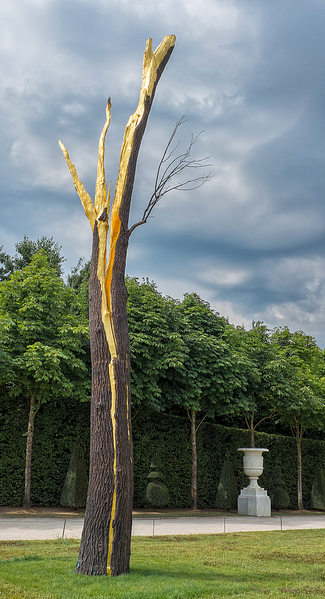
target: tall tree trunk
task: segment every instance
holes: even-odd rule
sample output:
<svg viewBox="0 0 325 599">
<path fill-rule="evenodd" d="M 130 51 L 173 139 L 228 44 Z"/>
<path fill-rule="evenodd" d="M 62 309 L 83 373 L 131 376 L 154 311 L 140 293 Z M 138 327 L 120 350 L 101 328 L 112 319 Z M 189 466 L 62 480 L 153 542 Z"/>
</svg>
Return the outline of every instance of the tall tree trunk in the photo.
<svg viewBox="0 0 325 599">
<path fill-rule="evenodd" d="M 151 40 L 148 40 L 144 57 L 142 86 L 137 110 L 130 118 L 126 128 L 120 158 L 120 168 L 111 213 L 109 218 L 110 193 L 105 186 L 104 155 L 105 138 L 110 122 L 110 99 L 107 104 L 106 121 L 99 141 L 98 164 L 94 204 L 83 186 L 64 146 L 60 144 L 77 190 L 93 231 L 91 271 L 89 286 L 89 310 L 92 371 L 91 428 L 89 484 L 84 524 L 76 572 L 82 574 L 98 575 L 109 574 L 115 576 L 129 571 L 133 489 L 133 463 L 131 430 L 129 342 L 127 316 L 127 293 L 125 285 L 125 266 L 130 233 L 128 221 L 137 160 L 139 149 L 150 111 L 157 83 L 167 63 L 175 43 L 175 36 L 167 36 L 153 54 Z M 108 261 L 106 261 L 107 237 L 110 224 L 110 232 Z"/>
<path fill-rule="evenodd" d="M 31 472 L 32 450 L 33 444 L 34 426 L 34 422 L 37 410 L 35 403 L 35 393 L 31 393 L 30 402 L 27 433 L 26 444 L 25 471 L 25 478 L 24 499 L 23 506 L 28 510 L 31 506 Z"/>
<path fill-rule="evenodd" d="M 253 448 L 255 447 L 255 437 L 254 418 L 254 413 L 252 413 L 251 416 L 249 424 L 250 440 L 250 447 Z"/>
<path fill-rule="evenodd" d="M 298 510 L 301 511 L 304 509 L 303 506 L 302 483 L 302 441 L 303 431 L 298 421 L 296 419 L 295 424 L 295 432 L 297 452 L 297 498 Z"/>
<path fill-rule="evenodd" d="M 130 404 L 130 385 L 129 342 L 127 326 L 126 299 L 125 285 L 119 287 L 117 294 L 112 293 L 113 316 L 116 347 L 114 353 L 110 350 L 101 313 L 102 297 L 100 282 L 97 275 L 99 252 L 99 240 L 97 224 L 95 222 L 89 286 L 89 317 L 92 373 L 91 432 L 89 484 L 84 526 L 76 571 L 85 574 L 97 575 L 109 573 L 114 575 L 129 571 L 130 545 L 130 535 L 132 520 L 133 479 Z"/>
<path fill-rule="evenodd" d="M 192 462 L 191 487 L 191 504 L 192 510 L 197 510 L 197 437 L 196 432 L 197 434 L 196 421 L 196 411 L 192 409 L 190 412 L 191 432 L 191 440 Z"/>
</svg>

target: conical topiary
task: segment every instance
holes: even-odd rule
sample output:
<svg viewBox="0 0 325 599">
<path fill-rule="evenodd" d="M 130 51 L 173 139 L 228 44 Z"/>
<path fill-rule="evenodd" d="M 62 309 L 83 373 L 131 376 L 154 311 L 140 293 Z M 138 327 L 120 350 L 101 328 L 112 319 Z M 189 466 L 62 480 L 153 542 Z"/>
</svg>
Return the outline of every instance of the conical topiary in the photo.
<svg viewBox="0 0 325 599">
<path fill-rule="evenodd" d="M 282 477 L 282 471 L 280 465 L 276 465 L 274 469 L 273 476 L 273 484 L 269 490 L 269 494 L 271 501 L 272 508 L 276 510 L 285 509 L 289 507 L 290 501 L 289 495 L 285 488 L 284 483 Z"/>
<path fill-rule="evenodd" d="M 316 469 L 315 476 L 312 486 L 311 495 L 311 502 L 312 508 L 320 510 L 325 510 L 325 478 L 324 471 L 320 463 Z"/>
<path fill-rule="evenodd" d="M 68 471 L 65 480 L 60 501 L 60 505 L 66 507 L 71 507 L 76 508 L 85 507 L 86 503 L 88 483 L 87 466 L 87 462 L 85 456 L 85 449 L 81 442 L 77 442 L 74 447 L 71 456 Z"/>
<path fill-rule="evenodd" d="M 232 509 L 236 509 L 237 505 L 237 500 L 238 494 L 237 485 L 232 464 L 230 459 L 227 454 L 222 467 L 219 483 L 216 496 L 215 503 L 216 508 L 225 509 L 229 510 Z"/>
<path fill-rule="evenodd" d="M 162 481 L 163 481 L 164 476 L 160 469 L 160 461 L 156 456 L 152 461 L 150 467 L 150 471 L 148 475 L 149 482 L 147 486 L 146 493 L 146 500 L 148 504 L 152 507 L 156 508 L 160 508 L 165 507 L 169 505 L 169 492 L 166 486 Z"/>
</svg>

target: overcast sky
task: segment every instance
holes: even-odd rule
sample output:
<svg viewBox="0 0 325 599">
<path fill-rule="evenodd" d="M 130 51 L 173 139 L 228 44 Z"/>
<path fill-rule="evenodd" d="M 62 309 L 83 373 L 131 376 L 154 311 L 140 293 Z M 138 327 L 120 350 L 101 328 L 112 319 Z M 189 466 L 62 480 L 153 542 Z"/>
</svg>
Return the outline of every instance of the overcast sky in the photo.
<svg viewBox="0 0 325 599">
<path fill-rule="evenodd" d="M 301 329 L 314 336 L 321 345 L 325 342 L 325 0 L 17 0 L 0 2 L 1 125 L 0 164 L 1 198 L 0 244 L 10 253 L 25 234 L 33 240 L 45 234 L 61 244 L 68 273 L 79 257 L 90 258 L 90 229 L 57 142 L 61 137 L 88 191 L 93 195 L 96 170 L 98 137 L 104 122 L 107 96 L 112 97 L 112 123 L 107 137 L 106 172 L 114 186 L 125 124 L 137 105 L 145 40 L 151 36 L 155 48 L 166 34 L 176 34 L 176 46 L 158 86 L 139 159 L 130 224 L 139 218 L 152 191 L 157 164 L 176 121 L 184 114 L 189 119 L 180 132 L 185 145 L 193 132 L 204 131 L 194 149 L 197 159 L 208 155 L 215 176 L 203 189 L 166 195 L 147 224 L 135 230 L 131 240 L 127 268 L 128 275 L 153 278 L 161 292 L 181 299 L 185 292 L 197 292 L 232 323 L 250 326 L 251 320 L 262 320 L 271 327 L 287 325 L 293 330 Z"/>
</svg>

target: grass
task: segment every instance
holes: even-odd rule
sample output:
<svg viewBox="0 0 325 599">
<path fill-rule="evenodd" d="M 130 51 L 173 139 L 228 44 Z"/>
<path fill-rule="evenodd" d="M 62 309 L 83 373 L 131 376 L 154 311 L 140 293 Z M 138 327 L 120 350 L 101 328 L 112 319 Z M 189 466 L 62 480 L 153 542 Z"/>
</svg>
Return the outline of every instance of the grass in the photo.
<svg viewBox="0 0 325 599">
<path fill-rule="evenodd" d="M 300 531 L 240 533 L 235 534 L 162 537 L 138 537 L 133 539 L 132 548 L 131 573 L 117 578 L 80 576 L 73 573 L 78 551 L 78 542 L 70 540 L 46 541 L 14 541 L 0 542 L 0 599 L 192 599 L 235 598 L 261 599 L 261 597 L 280 598 L 325 598 L 325 530 Z"/>
</svg>

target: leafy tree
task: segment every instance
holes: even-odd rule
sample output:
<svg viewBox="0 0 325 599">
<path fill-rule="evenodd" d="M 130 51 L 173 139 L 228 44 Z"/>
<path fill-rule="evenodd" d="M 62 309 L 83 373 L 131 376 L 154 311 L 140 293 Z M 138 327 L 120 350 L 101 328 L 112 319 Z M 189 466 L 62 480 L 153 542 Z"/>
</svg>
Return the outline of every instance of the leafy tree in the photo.
<svg viewBox="0 0 325 599">
<path fill-rule="evenodd" d="M 42 404 L 60 397 L 74 397 L 85 401 L 89 395 L 88 372 L 84 363 L 83 346 L 89 330 L 80 320 L 76 309 L 74 292 L 65 287 L 56 270 L 49 266 L 44 250 L 40 250 L 31 259 L 30 265 L 12 274 L 9 280 L 0 284 L 0 382 L 11 397 L 25 396 L 29 406 L 29 410 L 26 445 L 25 482 L 24 507 L 30 507 L 32 450 L 35 421 L 35 417 Z"/>
<path fill-rule="evenodd" d="M 277 371 L 277 381 L 272 390 L 276 404 L 276 408 L 281 420 L 290 427 L 292 433 L 296 440 L 297 456 L 297 495 L 298 509 L 303 510 L 302 479 L 302 437 L 307 429 L 323 429 L 325 421 L 325 370 L 324 351 L 319 349 L 314 339 L 302 331 L 290 332 L 288 327 L 275 330 L 272 336 L 272 342 L 278 346 L 279 360 L 274 362 L 273 366 Z"/>
<path fill-rule="evenodd" d="M 0 249 L 0 281 L 5 280 L 9 277 L 13 269 L 12 265 L 12 261 L 9 254 L 7 253 L 3 250 L 3 246 L 1 244 Z"/>
<path fill-rule="evenodd" d="M 245 392 L 246 400 L 242 411 L 250 437 L 250 447 L 255 447 L 255 431 L 264 421 L 273 417 L 276 412 L 272 392 L 277 383 L 279 372 L 274 366 L 274 362 L 278 365 L 278 355 L 276 346 L 271 343 L 270 335 L 266 326 L 260 322 L 255 322 L 250 330 L 246 330 L 242 327 L 237 327 L 232 330 L 232 342 L 241 357 L 241 362 L 243 370 L 243 375 L 246 380 L 246 388 Z"/>
<path fill-rule="evenodd" d="M 88 289 L 89 278 L 90 274 L 90 261 L 85 262 L 83 258 L 80 258 L 76 266 L 72 268 L 71 272 L 68 276 L 68 285 L 78 291 L 79 291 L 82 285 L 86 284 Z M 87 301 L 87 310 L 88 308 L 88 299 Z"/>
<path fill-rule="evenodd" d="M 207 417 L 215 417 L 216 415 L 237 413 L 245 404 L 245 398 L 244 393 L 246 382 L 243 372 L 242 358 L 232 347 L 228 336 L 229 326 L 226 320 L 210 308 L 209 304 L 194 293 L 185 295 L 183 302 L 178 306 L 181 318 L 181 336 L 186 348 L 183 365 L 175 374 L 173 382 L 173 390 L 170 396 L 173 403 L 186 409 L 190 421 L 191 433 L 192 465 L 192 478 L 191 487 L 192 509 L 197 509 L 197 433 L 200 426 Z M 197 423 L 198 412 L 202 416 Z"/>
<path fill-rule="evenodd" d="M 53 237 L 49 238 L 43 236 L 35 242 L 24 236 L 23 240 L 15 245 L 16 251 L 16 255 L 11 257 L 3 251 L 2 245 L 0 249 L 0 281 L 8 279 L 12 273 L 29 265 L 33 257 L 39 250 L 43 250 L 47 257 L 49 265 L 54 268 L 58 275 L 62 275 L 62 264 L 64 261 L 61 251 L 62 247 L 58 243 L 54 242 Z"/>
<path fill-rule="evenodd" d="M 133 414 L 140 413 L 161 412 L 170 409 L 170 396 L 172 392 L 171 386 L 173 381 L 175 370 L 182 368 L 187 349 L 180 333 L 180 319 L 176 301 L 162 296 L 158 291 L 154 282 L 145 281 L 141 283 L 135 278 L 127 278 L 126 284 L 128 293 L 128 302 L 127 306 L 130 343 L 132 400 Z"/>
</svg>

